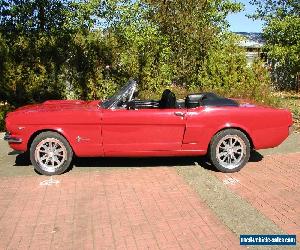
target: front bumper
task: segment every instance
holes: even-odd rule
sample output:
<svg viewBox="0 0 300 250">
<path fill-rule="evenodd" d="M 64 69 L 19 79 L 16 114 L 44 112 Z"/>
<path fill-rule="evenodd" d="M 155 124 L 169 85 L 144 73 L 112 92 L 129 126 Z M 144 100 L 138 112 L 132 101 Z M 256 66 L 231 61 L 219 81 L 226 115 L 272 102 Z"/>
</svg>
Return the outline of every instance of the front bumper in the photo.
<svg viewBox="0 0 300 250">
<path fill-rule="evenodd" d="M 4 140 L 8 142 L 9 143 L 22 143 L 22 139 L 14 136 L 11 136 L 9 132 L 8 134 L 6 131 L 4 138 Z"/>
</svg>

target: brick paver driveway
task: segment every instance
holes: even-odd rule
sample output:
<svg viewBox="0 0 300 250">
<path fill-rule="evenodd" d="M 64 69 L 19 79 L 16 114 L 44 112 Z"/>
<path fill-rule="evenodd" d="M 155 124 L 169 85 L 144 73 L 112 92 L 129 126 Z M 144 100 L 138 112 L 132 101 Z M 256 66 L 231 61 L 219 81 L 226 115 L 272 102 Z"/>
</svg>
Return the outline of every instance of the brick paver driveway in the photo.
<svg viewBox="0 0 300 250">
<path fill-rule="evenodd" d="M 239 240 L 227 227 L 222 224 L 205 204 L 177 173 L 174 168 L 145 168 L 139 169 L 69 174 L 55 177 L 60 183 L 48 186 L 39 183 L 50 178 L 44 176 L 0 178 L 0 249 L 119 249 L 239 249 Z"/>
<path fill-rule="evenodd" d="M 297 234 L 298 242 L 300 238 L 300 153 L 293 153 L 289 154 L 279 154 L 266 156 L 262 161 L 254 163 L 248 163 L 247 167 L 240 172 L 231 174 L 215 173 L 215 174 L 221 181 L 230 182 L 227 186 L 228 188 L 248 201 L 257 209 L 270 219 L 287 233 L 290 234 Z"/>
<path fill-rule="evenodd" d="M 0 249 L 152 249 L 239 249 L 239 233 L 286 233 L 297 234 L 298 242 L 300 237 L 300 193 L 299 189 L 300 169 L 300 153 L 288 153 L 300 151 L 300 136 L 293 136 L 278 149 L 286 154 L 278 154 L 277 149 L 265 152 L 273 154 L 254 160 L 238 173 L 230 174 L 219 173 L 200 162 L 201 167 L 192 163 L 199 159 L 170 158 L 142 160 L 108 160 L 96 159 L 91 161 L 84 159 L 77 161 L 77 167 L 70 172 L 52 179 L 53 185 L 46 185 L 49 177 L 37 175 L 24 159 L 14 154 L 0 137 Z"/>
</svg>

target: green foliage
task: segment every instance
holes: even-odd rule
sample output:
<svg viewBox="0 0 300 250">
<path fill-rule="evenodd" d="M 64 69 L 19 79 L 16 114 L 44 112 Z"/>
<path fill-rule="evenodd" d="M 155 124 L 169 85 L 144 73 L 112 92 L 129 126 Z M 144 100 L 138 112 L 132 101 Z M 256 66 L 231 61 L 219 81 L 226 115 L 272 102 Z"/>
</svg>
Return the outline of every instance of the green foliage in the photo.
<svg viewBox="0 0 300 250">
<path fill-rule="evenodd" d="M 173 72 L 172 79 L 178 83 L 184 84 L 188 86 L 197 84 L 197 76 L 201 70 L 203 62 L 208 55 L 208 52 L 216 39 L 224 28 L 225 23 L 225 18 L 228 13 L 237 11 L 241 9 L 241 5 L 230 1 L 200 0 L 189 0 L 182 4 L 181 1 L 169 1 L 145 0 L 152 7 L 149 11 L 149 19 L 158 26 L 158 30 L 167 38 L 171 50 L 170 59 L 172 62 Z"/>
<path fill-rule="evenodd" d="M 59 75 L 59 69 L 60 67 L 58 59 L 59 55 L 54 53 L 56 44 L 55 38 L 48 36 L 49 37 L 40 36 L 36 39 L 26 37 L 21 35 L 16 38 L 13 46 L 8 49 L 8 43 L 2 43 L 2 51 L 9 51 L 2 56 L 3 69 L 2 76 L 0 80 L 1 87 L 3 91 L 1 91 L 1 101 L 6 101 L 14 106 L 18 106 L 35 101 L 42 101 L 49 98 L 62 98 L 63 83 L 57 80 L 57 75 Z"/>
<path fill-rule="evenodd" d="M 238 38 L 230 34 L 224 34 L 209 51 L 209 55 L 204 62 L 202 70 L 198 76 L 198 82 L 202 83 L 199 87 L 204 91 L 212 91 L 228 97 L 236 97 L 252 99 L 258 102 L 269 102 L 268 98 L 270 90 L 270 80 L 268 72 L 261 61 L 255 61 L 251 68 L 248 66 L 246 60 L 244 50 L 238 47 L 237 44 Z"/>
<path fill-rule="evenodd" d="M 263 20 L 268 21 L 267 22 L 277 18 L 281 19 L 286 17 L 287 16 L 295 16 L 299 15 L 300 7 L 299 1 L 297 0 L 251 0 L 250 2 L 251 4 L 256 5 L 257 9 L 255 14 L 252 16 L 255 18 L 259 18 Z"/>
<path fill-rule="evenodd" d="M 285 90 L 297 89 L 297 85 L 300 84 L 297 80 L 297 76 L 300 77 L 300 32 L 299 34 L 300 26 L 300 4 L 298 0 L 290 0 L 286 1 L 278 0 L 252 0 L 253 4 L 257 5 L 257 11 L 253 18 L 259 18 L 265 20 L 266 23 L 263 31 L 266 42 L 265 48 L 268 54 L 268 55 L 272 69 L 273 80 L 279 89 L 287 89 Z"/>
<path fill-rule="evenodd" d="M 0 103 L 0 131 L 5 131 L 5 118 L 7 113 L 12 110 L 12 107 L 8 105 L 1 105 Z"/>
<path fill-rule="evenodd" d="M 277 19 L 273 19 L 264 30 L 264 34 L 267 40 L 266 49 L 268 51 L 268 55 L 272 61 L 273 70 L 274 74 L 274 79 L 280 89 L 297 89 L 297 81 L 296 77 L 300 74 L 300 32 L 299 34 L 300 26 L 300 16 L 286 16 L 281 20 Z"/>
<path fill-rule="evenodd" d="M 141 97 L 158 99 L 164 88 L 171 88 L 178 97 L 184 97 L 188 91 L 199 91 L 212 90 L 228 96 L 253 97 L 257 100 L 267 93 L 269 80 L 266 72 L 259 62 L 250 69 L 246 64 L 244 51 L 237 47 L 237 39 L 226 32 L 226 17 L 228 13 L 238 11 L 242 8 L 241 4 L 226 0 L 189 0 L 183 4 L 179 1 L 138 0 L 134 1 L 126 0 L 122 1 L 114 0 L 105 1 L 41 0 L 19 1 L 0 0 L 0 102 L 6 102 L 15 107 L 28 103 L 39 102 L 49 99 L 100 99 L 108 97 L 131 77 L 139 81 Z"/>
</svg>

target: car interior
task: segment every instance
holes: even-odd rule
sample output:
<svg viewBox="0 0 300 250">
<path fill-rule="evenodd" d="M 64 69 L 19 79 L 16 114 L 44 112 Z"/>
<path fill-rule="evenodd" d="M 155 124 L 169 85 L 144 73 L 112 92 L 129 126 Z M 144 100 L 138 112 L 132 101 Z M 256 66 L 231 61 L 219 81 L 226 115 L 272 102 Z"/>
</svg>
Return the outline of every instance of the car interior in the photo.
<svg viewBox="0 0 300 250">
<path fill-rule="evenodd" d="M 215 93 L 207 92 L 195 94 L 188 94 L 185 100 L 181 99 L 177 100 L 175 94 L 171 90 L 167 89 L 163 91 L 163 92 L 160 100 L 142 100 L 134 99 L 126 103 L 127 109 L 149 109 L 158 108 L 162 109 L 189 108 L 195 108 L 201 106 L 239 106 L 239 104 L 234 100 L 218 96 Z"/>
</svg>

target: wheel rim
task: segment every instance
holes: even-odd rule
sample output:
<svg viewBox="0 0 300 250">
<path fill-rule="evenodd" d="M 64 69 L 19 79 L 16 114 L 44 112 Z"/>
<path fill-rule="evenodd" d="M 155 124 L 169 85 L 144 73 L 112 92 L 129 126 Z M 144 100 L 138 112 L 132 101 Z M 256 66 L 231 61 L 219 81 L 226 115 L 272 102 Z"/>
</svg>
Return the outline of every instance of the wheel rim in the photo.
<svg viewBox="0 0 300 250">
<path fill-rule="evenodd" d="M 43 140 L 36 146 L 35 153 L 35 159 L 36 161 L 39 165 L 42 170 L 49 172 L 54 172 L 62 166 L 67 158 L 67 150 L 63 143 L 59 140 L 54 138 L 47 138 Z"/>
<path fill-rule="evenodd" d="M 245 142 L 238 136 L 236 135 L 227 135 L 221 139 L 217 145 L 216 150 L 216 156 L 219 163 L 222 167 L 229 169 L 233 169 L 239 167 L 242 162 L 243 161 L 246 154 L 246 146 Z"/>
</svg>

